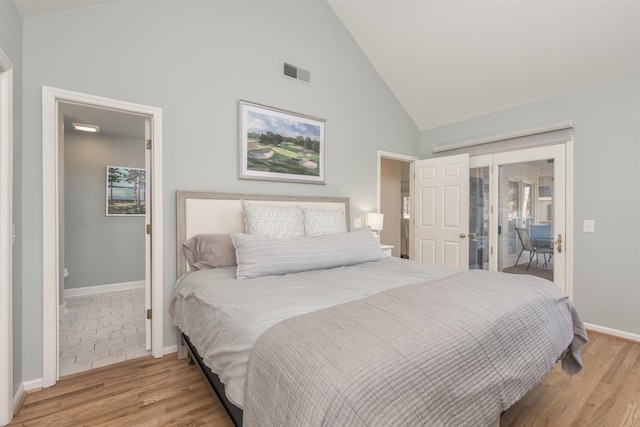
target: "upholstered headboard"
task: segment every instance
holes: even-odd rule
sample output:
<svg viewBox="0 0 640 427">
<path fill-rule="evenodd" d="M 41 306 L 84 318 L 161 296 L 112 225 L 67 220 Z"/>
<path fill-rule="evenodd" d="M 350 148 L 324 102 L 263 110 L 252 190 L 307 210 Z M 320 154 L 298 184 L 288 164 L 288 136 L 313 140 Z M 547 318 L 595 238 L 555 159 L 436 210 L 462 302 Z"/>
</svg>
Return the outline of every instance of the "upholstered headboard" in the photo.
<svg viewBox="0 0 640 427">
<path fill-rule="evenodd" d="M 244 232 L 245 228 L 241 200 L 245 200 L 273 205 L 296 205 L 310 209 L 325 209 L 329 210 L 342 209 L 345 214 L 346 226 L 348 231 L 350 222 L 349 207 L 349 197 L 326 197 L 266 195 L 177 191 L 176 195 L 177 223 L 176 255 L 177 261 L 177 277 L 188 271 L 188 267 L 182 245 L 186 240 L 197 234 L 225 234 L 233 232 Z"/>
</svg>

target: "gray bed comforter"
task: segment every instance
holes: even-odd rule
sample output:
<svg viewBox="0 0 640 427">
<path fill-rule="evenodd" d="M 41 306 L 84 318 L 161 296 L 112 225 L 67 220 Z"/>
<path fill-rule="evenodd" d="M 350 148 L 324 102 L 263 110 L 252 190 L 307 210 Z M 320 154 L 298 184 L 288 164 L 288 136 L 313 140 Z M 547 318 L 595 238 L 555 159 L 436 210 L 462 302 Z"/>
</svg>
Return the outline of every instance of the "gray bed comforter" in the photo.
<svg viewBox="0 0 640 427">
<path fill-rule="evenodd" d="M 390 289 L 369 297 L 288 319 L 270 328 L 257 341 L 250 355 L 245 386 L 244 427 L 361 426 L 480 426 L 496 423 L 501 412 L 509 408 L 548 373 L 560 358 L 565 372 L 573 376 L 582 366 L 579 349 L 587 340 L 585 329 L 572 303 L 555 284 L 532 276 L 476 271 L 461 272 L 442 279 Z"/>
</svg>

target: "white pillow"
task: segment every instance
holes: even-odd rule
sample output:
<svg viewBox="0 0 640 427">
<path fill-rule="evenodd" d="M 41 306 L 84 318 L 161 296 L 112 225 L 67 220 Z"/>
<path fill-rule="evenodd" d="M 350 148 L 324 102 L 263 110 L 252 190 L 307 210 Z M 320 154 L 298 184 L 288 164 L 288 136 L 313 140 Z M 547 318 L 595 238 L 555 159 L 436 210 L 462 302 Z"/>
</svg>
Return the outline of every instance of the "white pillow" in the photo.
<svg viewBox="0 0 640 427">
<path fill-rule="evenodd" d="M 296 239 L 287 239 L 239 233 L 230 233 L 235 247 L 238 266 L 236 272 L 238 278 L 249 278 L 272 275 L 279 275 L 304 271 L 330 268 L 386 259 L 387 255 L 383 252 L 368 227 L 350 233 L 334 234 L 315 237 L 304 237 Z"/>
<path fill-rule="evenodd" d="M 256 203 L 241 200 L 242 207 L 244 212 L 246 234 L 252 234 L 274 237 L 289 238 L 304 236 L 304 218 L 302 208 L 298 206 L 279 206 Z"/>
<path fill-rule="evenodd" d="M 318 236 L 332 234 L 346 233 L 347 229 L 346 225 L 345 214 L 343 210 L 315 210 L 303 208 L 305 236 Z"/>
</svg>

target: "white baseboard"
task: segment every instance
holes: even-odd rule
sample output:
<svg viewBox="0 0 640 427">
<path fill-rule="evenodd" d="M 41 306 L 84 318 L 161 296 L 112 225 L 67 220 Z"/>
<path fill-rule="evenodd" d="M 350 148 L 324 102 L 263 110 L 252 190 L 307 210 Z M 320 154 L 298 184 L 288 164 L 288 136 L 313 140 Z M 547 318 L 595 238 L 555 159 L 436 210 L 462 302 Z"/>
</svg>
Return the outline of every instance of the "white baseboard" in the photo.
<svg viewBox="0 0 640 427">
<path fill-rule="evenodd" d="M 584 323 L 586 329 L 617 337 L 640 343 L 640 335 L 618 330 L 613 329 L 601 326 L 588 323 Z"/>
<path fill-rule="evenodd" d="M 18 405 L 20 402 L 22 398 L 25 391 L 23 384 L 20 384 L 14 396 L 13 405 L 13 412 L 15 413 L 17 410 Z"/>
<path fill-rule="evenodd" d="M 33 380 L 24 382 L 19 385 L 17 390 L 14 395 L 13 404 L 13 411 L 14 413 L 18 410 L 18 406 L 22 399 L 24 394 L 32 390 L 42 389 L 43 385 L 43 381 L 41 377 L 40 379 Z"/>
<path fill-rule="evenodd" d="M 167 355 L 172 353 L 176 353 L 178 351 L 177 349 L 177 345 L 171 345 L 173 346 L 164 347 L 163 351 L 163 355 Z"/>
<path fill-rule="evenodd" d="M 39 389 L 43 388 L 43 380 L 44 379 L 40 378 L 34 380 L 26 381 L 21 384 L 21 386 L 24 390 L 26 392 L 36 389 Z"/>
<path fill-rule="evenodd" d="M 64 298 L 78 296 L 90 295 L 110 292 L 114 292 L 145 288 L 145 280 L 140 281 L 135 281 L 112 284 L 92 286 L 78 288 L 64 289 L 63 294 Z"/>
</svg>

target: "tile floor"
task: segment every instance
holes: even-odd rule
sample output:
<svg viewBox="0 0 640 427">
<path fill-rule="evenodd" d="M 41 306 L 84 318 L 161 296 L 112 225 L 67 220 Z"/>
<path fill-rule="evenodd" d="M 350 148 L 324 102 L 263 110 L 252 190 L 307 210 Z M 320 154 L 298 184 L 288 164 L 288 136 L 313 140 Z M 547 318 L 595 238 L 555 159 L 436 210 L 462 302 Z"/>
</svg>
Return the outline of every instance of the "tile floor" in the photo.
<svg viewBox="0 0 640 427">
<path fill-rule="evenodd" d="M 60 313 L 60 349 L 59 371 L 60 377 L 148 355 L 150 351 L 145 350 L 145 324 L 144 289 L 131 290 L 65 298 L 66 311 Z"/>
</svg>

